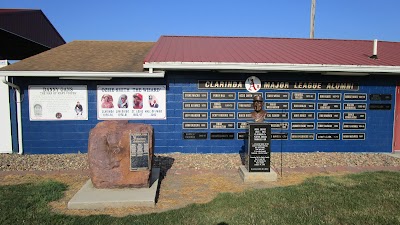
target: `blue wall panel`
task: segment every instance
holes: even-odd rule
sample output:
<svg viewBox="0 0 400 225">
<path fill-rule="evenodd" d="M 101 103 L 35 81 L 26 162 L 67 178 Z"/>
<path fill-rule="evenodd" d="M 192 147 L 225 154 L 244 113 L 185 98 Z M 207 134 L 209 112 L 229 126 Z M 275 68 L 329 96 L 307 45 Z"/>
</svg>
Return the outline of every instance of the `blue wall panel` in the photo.
<svg viewBox="0 0 400 225">
<path fill-rule="evenodd" d="M 212 72 L 168 72 L 165 79 L 123 79 L 114 78 L 110 81 L 88 81 L 60 80 L 56 78 L 14 78 L 14 82 L 24 90 L 24 100 L 22 104 L 22 111 L 24 146 L 25 153 L 37 154 L 54 153 L 66 153 L 87 152 L 89 131 L 99 122 L 97 118 L 96 85 L 167 85 L 167 120 L 132 120 L 132 122 L 151 124 L 154 128 L 155 136 L 155 153 L 181 152 L 186 153 L 238 153 L 242 148 L 244 141 L 237 139 L 237 133 L 246 131 L 236 127 L 237 122 L 246 122 L 237 118 L 237 112 L 251 112 L 252 110 L 237 109 L 237 102 L 252 102 L 238 99 L 238 92 L 248 92 L 244 89 L 198 89 L 198 80 L 240 80 L 244 82 L 246 78 L 255 74 L 231 74 Z M 316 81 L 321 82 L 353 82 L 359 85 L 359 91 L 313 90 L 260 90 L 264 95 L 269 92 L 289 92 L 316 93 L 337 93 L 341 94 L 341 100 L 337 101 L 305 100 L 264 100 L 268 102 L 286 102 L 290 105 L 289 109 L 267 110 L 269 112 L 289 112 L 289 119 L 267 120 L 267 122 L 298 122 L 314 122 L 315 130 L 293 130 L 291 126 L 286 130 L 273 129 L 271 133 L 288 133 L 288 140 L 272 140 L 271 151 L 296 152 L 392 152 L 393 125 L 396 81 L 393 77 L 378 76 L 352 77 L 312 75 L 289 73 L 269 73 L 267 74 L 256 74 L 262 82 L 269 81 L 308 82 Z M 61 85 L 59 84 L 80 85 L 87 85 L 88 91 L 89 114 L 87 121 L 29 121 L 29 106 L 28 85 Z M 220 110 L 214 109 L 204 110 L 183 109 L 183 102 L 207 102 L 210 108 L 211 102 L 235 102 L 235 110 Z M 366 130 L 317 130 L 317 122 L 339 122 L 341 127 L 346 122 L 359 122 L 366 123 Z M 294 133 L 340 133 L 340 140 L 291 140 L 290 135 Z M 236 92 L 236 100 L 210 100 L 210 92 Z M 183 99 L 183 92 L 208 92 L 208 100 L 193 100 Z M 331 120 L 321 121 L 316 118 L 318 112 L 339 112 L 342 117 L 338 120 Z M 304 102 L 315 103 L 315 110 L 294 110 L 290 108 L 292 102 Z M 207 120 L 189 119 L 183 119 L 183 112 L 205 112 L 209 114 Z M 186 132 L 198 132 L 207 133 L 207 140 L 185 140 L 182 135 Z M 364 93 L 368 96 L 366 101 L 347 101 L 343 99 L 345 93 Z M 366 112 L 366 120 L 345 120 L 342 114 L 346 112 Z M 209 129 L 183 129 L 183 122 L 207 122 Z M 210 129 L 210 122 L 234 122 L 236 129 Z M 210 134 L 215 132 L 228 133 L 234 133 L 234 140 L 210 140 Z M 231 112 L 235 113 L 235 119 L 210 119 L 210 112 Z M 290 120 L 291 113 L 305 113 L 310 112 L 315 113 L 315 118 L 311 120 Z M 343 103 L 367 103 L 367 110 L 343 110 Z M 317 103 L 340 103 L 341 110 L 317 110 Z M 365 133 L 365 140 L 342 140 L 342 133 Z M 391 104 L 391 110 L 368 110 L 369 103 L 384 103 Z M 388 94 L 392 96 L 391 100 L 385 101 L 370 101 L 369 94 Z M 13 129 L 13 137 L 15 137 L 15 129 Z M 15 127 L 15 120 L 12 125 Z"/>
</svg>

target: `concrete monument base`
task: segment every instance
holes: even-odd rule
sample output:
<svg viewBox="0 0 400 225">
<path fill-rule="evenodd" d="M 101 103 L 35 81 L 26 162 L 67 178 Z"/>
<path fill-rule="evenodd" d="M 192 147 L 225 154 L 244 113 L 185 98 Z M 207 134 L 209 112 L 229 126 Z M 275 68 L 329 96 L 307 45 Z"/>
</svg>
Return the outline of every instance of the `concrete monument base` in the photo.
<svg viewBox="0 0 400 225">
<path fill-rule="evenodd" d="M 258 182 L 266 182 L 277 181 L 277 174 L 271 167 L 271 171 L 269 172 L 248 172 L 248 171 L 244 165 L 241 165 L 239 168 L 239 172 L 240 176 L 245 183 Z"/>
<path fill-rule="evenodd" d="M 131 207 L 135 206 L 154 207 L 157 189 L 158 189 L 159 181 L 160 168 L 153 168 L 151 173 L 150 188 L 132 188 L 110 189 L 98 189 L 94 187 L 90 179 L 86 182 L 84 186 L 78 191 L 68 203 L 68 209 L 93 209 L 116 208 Z"/>
</svg>

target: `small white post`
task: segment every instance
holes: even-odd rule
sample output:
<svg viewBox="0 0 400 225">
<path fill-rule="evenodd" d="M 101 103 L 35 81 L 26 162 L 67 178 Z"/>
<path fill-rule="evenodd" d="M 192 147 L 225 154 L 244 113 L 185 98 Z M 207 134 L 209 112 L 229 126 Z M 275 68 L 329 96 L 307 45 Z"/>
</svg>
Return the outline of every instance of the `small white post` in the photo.
<svg viewBox="0 0 400 225">
<path fill-rule="evenodd" d="M 374 39 L 373 51 L 373 55 L 376 56 L 377 56 L 377 48 L 378 40 L 376 39 Z"/>
</svg>

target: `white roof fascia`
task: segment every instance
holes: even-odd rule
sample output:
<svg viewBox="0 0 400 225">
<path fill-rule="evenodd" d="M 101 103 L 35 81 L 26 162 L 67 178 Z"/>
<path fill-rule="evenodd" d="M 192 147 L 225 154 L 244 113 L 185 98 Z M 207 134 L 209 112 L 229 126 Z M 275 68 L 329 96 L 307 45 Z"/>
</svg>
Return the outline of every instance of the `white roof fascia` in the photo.
<svg viewBox="0 0 400 225">
<path fill-rule="evenodd" d="M 318 64 L 292 64 L 270 63 L 224 63 L 202 62 L 150 62 L 152 63 L 146 62 L 143 66 L 144 68 L 161 69 L 181 69 L 204 70 L 253 70 L 276 71 L 294 71 L 317 72 L 332 72 L 375 73 L 385 73 L 400 74 L 400 66 L 381 66 L 359 65 L 340 65 Z"/>
<path fill-rule="evenodd" d="M 152 73 L 146 72 L 92 72 L 72 71 L 0 71 L 0 76 L 12 76 L 16 77 L 20 76 L 29 77 L 29 76 L 34 77 L 85 77 L 89 78 L 104 77 L 114 77 L 137 78 L 163 78 L 166 72 L 162 71 L 157 71 Z"/>
</svg>

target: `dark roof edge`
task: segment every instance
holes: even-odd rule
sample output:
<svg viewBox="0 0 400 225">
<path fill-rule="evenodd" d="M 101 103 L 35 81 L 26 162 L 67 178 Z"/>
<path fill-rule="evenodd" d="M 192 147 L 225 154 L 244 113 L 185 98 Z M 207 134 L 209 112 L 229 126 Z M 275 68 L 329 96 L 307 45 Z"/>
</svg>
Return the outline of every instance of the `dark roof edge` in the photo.
<svg viewBox="0 0 400 225">
<path fill-rule="evenodd" d="M 43 17 L 44 15 L 44 17 L 48 23 L 57 34 L 61 39 L 64 43 L 63 44 L 67 43 L 66 42 L 63 37 L 62 37 L 58 31 L 54 26 L 43 12 L 42 10 L 39 10 L 42 15 Z M 54 47 L 49 47 L 52 48 Z"/>
</svg>

